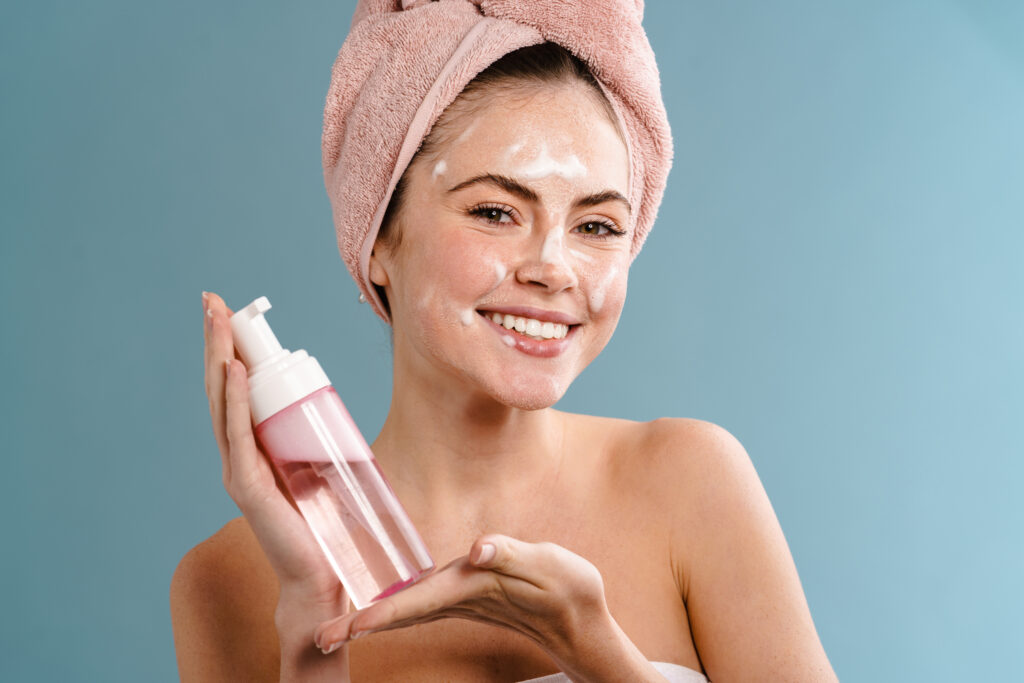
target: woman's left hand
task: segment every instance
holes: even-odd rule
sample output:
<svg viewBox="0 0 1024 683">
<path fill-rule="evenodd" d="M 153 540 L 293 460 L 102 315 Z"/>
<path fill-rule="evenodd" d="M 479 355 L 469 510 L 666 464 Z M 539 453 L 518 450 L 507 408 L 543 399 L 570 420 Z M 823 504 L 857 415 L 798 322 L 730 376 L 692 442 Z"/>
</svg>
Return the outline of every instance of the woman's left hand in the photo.
<svg viewBox="0 0 1024 683">
<path fill-rule="evenodd" d="M 383 599 L 363 609 L 320 624 L 315 633 L 316 644 L 323 650 L 371 632 L 393 629 L 450 617 L 464 618 L 509 628 L 532 638 L 565 670 L 578 668 L 584 644 L 597 644 L 624 637 L 611 617 L 606 604 L 603 581 L 598 568 L 582 557 L 554 543 L 528 543 L 503 535 L 489 534 L 477 539 L 469 553 L 398 593 Z"/>
</svg>

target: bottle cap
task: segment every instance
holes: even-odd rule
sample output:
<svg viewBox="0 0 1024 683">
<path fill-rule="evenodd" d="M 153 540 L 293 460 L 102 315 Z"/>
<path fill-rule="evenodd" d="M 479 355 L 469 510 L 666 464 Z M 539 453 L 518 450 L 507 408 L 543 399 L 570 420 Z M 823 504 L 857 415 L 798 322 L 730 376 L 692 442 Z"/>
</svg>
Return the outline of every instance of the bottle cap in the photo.
<svg viewBox="0 0 1024 683">
<path fill-rule="evenodd" d="M 258 424 L 297 401 L 320 389 L 330 385 L 328 378 L 315 358 L 307 354 L 305 350 L 291 352 L 282 347 L 263 314 L 271 308 L 269 301 L 264 295 L 233 314 L 230 320 L 235 347 L 248 369 L 250 408 L 254 422 Z"/>
</svg>

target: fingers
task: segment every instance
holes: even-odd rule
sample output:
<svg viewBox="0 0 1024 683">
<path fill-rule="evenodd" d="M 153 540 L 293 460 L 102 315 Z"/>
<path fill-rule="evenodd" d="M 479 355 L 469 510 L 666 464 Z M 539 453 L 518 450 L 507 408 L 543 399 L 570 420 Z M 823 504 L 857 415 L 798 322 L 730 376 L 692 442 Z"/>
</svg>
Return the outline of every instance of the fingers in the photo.
<svg viewBox="0 0 1024 683">
<path fill-rule="evenodd" d="M 555 585 L 557 581 L 543 572 L 564 576 L 566 572 L 557 567 L 562 552 L 578 557 L 551 543 L 528 543 L 503 535 L 491 534 L 480 538 L 473 545 L 469 553 L 404 590 L 354 613 L 321 624 L 314 637 L 319 648 L 326 649 L 336 642 L 346 641 L 368 632 L 393 629 L 446 617 L 459 617 L 506 626 L 532 637 L 538 632 L 524 615 L 549 613 L 558 600 L 558 594 L 546 595 L 542 585 Z"/>
<path fill-rule="evenodd" d="M 205 350 L 204 356 L 205 374 L 205 385 L 208 398 L 213 432 L 222 458 L 223 473 L 225 484 L 230 478 L 230 462 L 228 458 L 229 447 L 226 429 L 225 394 L 225 362 L 235 357 L 234 347 L 231 334 L 229 319 L 231 312 L 220 297 L 212 293 L 206 293 L 204 300 L 204 328 Z"/>
<path fill-rule="evenodd" d="M 467 558 L 462 557 L 400 592 L 353 613 L 322 623 L 316 630 L 314 636 L 318 647 L 325 649 L 335 642 L 351 640 L 367 632 L 396 628 L 417 623 L 422 623 L 465 611 L 462 607 L 476 598 L 492 593 L 495 581 L 492 574 L 472 567 Z"/>
<path fill-rule="evenodd" d="M 228 447 L 228 458 L 230 474 L 229 484 L 236 494 L 251 488 L 256 477 L 260 475 L 259 464 L 260 456 L 252 427 L 248 397 L 248 386 L 245 365 L 234 358 L 225 361 L 225 430 Z"/>
<path fill-rule="evenodd" d="M 533 584 L 540 588 L 544 588 L 543 578 L 557 564 L 560 547 L 549 543 L 528 543 L 508 536 L 497 534 L 488 534 L 476 540 L 470 550 L 469 557 L 475 566 L 518 578 Z"/>
</svg>

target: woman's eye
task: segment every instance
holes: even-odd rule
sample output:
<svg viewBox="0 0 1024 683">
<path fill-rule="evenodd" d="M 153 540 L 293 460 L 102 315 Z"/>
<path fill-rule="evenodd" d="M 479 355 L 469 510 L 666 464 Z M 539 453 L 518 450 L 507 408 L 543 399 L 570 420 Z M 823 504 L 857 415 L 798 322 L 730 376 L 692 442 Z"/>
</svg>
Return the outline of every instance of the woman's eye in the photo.
<svg viewBox="0 0 1024 683">
<path fill-rule="evenodd" d="M 587 221 L 578 226 L 578 231 L 583 234 L 602 238 L 606 238 L 623 234 L 623 231 L 618 230 L 613 224 L 602 221 Z"/>
<path fill-rule="evenodd" d="M 509 223 L 513 222 L 510 212 L 502 208 L 489 206 L 471 208 L 470 213 L 483 219 L 488 222 L 496 224 L 501 223 Z"/>
</svg>

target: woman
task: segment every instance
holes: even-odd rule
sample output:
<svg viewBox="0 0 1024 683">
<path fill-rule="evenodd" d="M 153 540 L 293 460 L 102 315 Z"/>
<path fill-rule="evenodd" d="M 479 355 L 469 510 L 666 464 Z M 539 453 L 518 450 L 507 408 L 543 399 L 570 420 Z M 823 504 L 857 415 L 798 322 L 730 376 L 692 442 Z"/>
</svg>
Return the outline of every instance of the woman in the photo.
<svg viewBox="0 0 1024 683">
<path fill-rule="evenodd" d="M 550 42 L 504 51 L 454 96 L 416 137 L 416 120 L 401 143 L 411 158 L 388 169 L 400 177 L 386 197 L 379 235 L 372 228 L 353 237 L 335 200 L 340 246 L 362 291 L 393 330 L 394 380 L 391 408 L 372 450 L 440 567 L 417 584 L 357 612 L 348 612 L 347 599 L 299 515 L 280 490 L 251 433 L 244 365 L 234 355 L 225 302 L 204 293 L 207 391 L 227 489 L 244 514 L 186 555 L 172 580 L 172 614 L 182 680 L 520 681 L 550 675 L 550 680 L 615 681 L 835 680 L 815 630 L 791 556 L 764 491 L 743 447 L 723 428 L 699 420 L 663 419 L 645 423 L 564 413 L 550 408 L 608 342 L 623 307 L 629 266 L 653 217 L 667 168 L 645 151 L 627 100 L 564 48 Z M 462 12 L 473 4 L 409 2 L 402 12 Z M 325 171 L 335 163 L 329 126 L 325 128 Z M 349 132 L 346 145 L 365 148 L 369 140 Z M 361 22 L 358 13 L 350 37 L 372 33 Z M 611 3 L 615 11 L 635 11 L 634 3 Z"/>
</svg>

